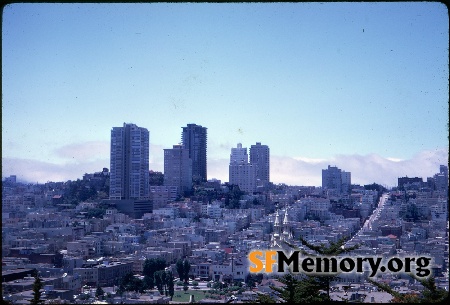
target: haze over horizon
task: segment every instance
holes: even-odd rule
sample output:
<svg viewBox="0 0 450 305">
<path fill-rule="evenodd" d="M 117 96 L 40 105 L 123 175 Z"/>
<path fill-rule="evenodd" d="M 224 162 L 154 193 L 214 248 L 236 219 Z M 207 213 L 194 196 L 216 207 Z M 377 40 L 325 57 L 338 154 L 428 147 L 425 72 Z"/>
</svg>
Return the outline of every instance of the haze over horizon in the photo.
<svg viewBox="0 0 450 305">
<path fill-rule="evenodd" d="M 429 178 L 439 171 L 439 164 L 448 165 L 448 95 L 448 10 L 444 4 L 435 2 L 398 2 L 328 3 L 14 3 L 3 7 L 2 47 L 2 179 L 11 175 L 30 183 L 81 179 L 84 173 L 92 173 L 109 167 L 110 130 L 127 122 L 150 130 L 150 170 L 163 171 L 163 150 L 181 141 L 181 127 L 194 123 L 208 128 L 208 177 L 228 181 L 228 165 L 231 148 L 239 143 L 248 148 L 257 142 L 269 146 L 271 158 L 271 182 L 293 185 L 321 186 L 321 170 L 331 165 L 351 173 L 353 184 L 378 183 L 394 187 L 401 176 Z"/>
</svg>

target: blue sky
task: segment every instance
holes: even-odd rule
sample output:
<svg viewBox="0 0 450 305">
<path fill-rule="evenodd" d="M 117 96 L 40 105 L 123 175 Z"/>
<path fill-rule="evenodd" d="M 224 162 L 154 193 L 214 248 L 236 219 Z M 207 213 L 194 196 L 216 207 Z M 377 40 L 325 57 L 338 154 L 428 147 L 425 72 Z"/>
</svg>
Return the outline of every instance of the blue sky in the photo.
<svg viewBox="0 0 450 305">
<path fill-rule="evenodd" d="M 228 181 L 229 151 L 239 143 L 248 148 L 257 142 L 270 146 L 271 155 L 271 180 L 276 183 L 321 185 L 321 170 L 330 164 L 352 173 L 352 182 L 361 184 L 375 182 L 393 186 L 402 175 L 428 177 L 437 172 L 440 164 L 448 164 L 448 12 L 446 6 L 438 2 L 348 3 L 215 3 L 81 4 L 11 4 L 3 8 L 2 46 L 2 178 L 15 174 L 19 179 L 36 182 L 73 180 L 109 166 L 110 128 L 132 122 L 150 131 L 150 169 L 163 171 L 163 149 L 180 142 L 182 126 L 193 123 L 208 127 L 208 177 Z"/>
</svg>

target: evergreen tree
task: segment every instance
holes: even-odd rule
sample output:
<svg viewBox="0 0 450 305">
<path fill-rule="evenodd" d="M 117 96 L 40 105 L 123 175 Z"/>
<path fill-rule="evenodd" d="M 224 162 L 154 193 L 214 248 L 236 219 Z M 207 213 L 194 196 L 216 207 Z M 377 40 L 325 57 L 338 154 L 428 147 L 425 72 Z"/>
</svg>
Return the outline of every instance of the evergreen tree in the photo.
<svg viewBox="0 0 450 305">
<path fill-rule="evenodd" d="M 185 283 L 188 283 L 189 279 L 189 274 L 191 266 L 188 260 L 185 259 L 183 263 L 183 270 Z"/>
<path fill-rule="evenodd" d="M 166 276 L 166 280 L 168 288 L 168 294 L 171 298 L 171 300 L 172 300 L 174 293 L 174 277 L 172 272 L 170 271 L 168 271 Z"/>
<path fill-rule="evenodd" d="M 429 278 L 425 279 L 419 278 L 411 276 L 420 282 L 425 288 L 419 295 L 415 294 L 402 294 L 394 290 L 388 285 L 383 283 L 379 283 L 369 278 L 368 281 L 380 289 L 392 295 L 393 296 L 392 303 L 444 303 L 448 298 L 448 291 L 445 290 L 436 286 L 434 277 L 430 276 Z"/>
<path fill-rule="evenodd" d="M 278 296 L 279 297 L 285 301 L 289 303 L 295 303 L 297 293 L 298 283 L 299 281 L 294 278 L 291 274 L 287 274 L 285 275 L 278 280 L 285 285 L 283 288 L 279 288 L 274 286 L 270 286 L 271 289 L 275 291 Z"/>
<path fill-rule="evenodd" d="M 33 286 L 33 297 L 30 302 L 30 305 L 37 305 L 44 304 L 44 300 L 41 299 L 42 292 L 40 291 L 43 287 L 43 284 L 39 276 L 40 275 L 35 274 L 34 278 L 35 280 Z"/>
<path fill-rule="evenodd" d="M 185 277 L 184 275 L 184 271 L 183 262 L 180 258 L 176 263 L 176 269 L 179 277 L 181 281 L 183 281 Z"/>
</svg>

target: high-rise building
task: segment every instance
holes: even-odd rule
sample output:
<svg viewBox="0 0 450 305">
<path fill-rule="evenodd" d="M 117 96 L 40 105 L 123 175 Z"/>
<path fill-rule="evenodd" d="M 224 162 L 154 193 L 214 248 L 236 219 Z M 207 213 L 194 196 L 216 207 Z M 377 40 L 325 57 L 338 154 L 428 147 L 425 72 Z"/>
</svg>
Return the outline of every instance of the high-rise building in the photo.
<svg viewBox="0 0 450 305">
<path fill-rule="evenodd" d="M 256 145 L 251 145 L 250 150 L 250 163 L 256 166 L 256 177 L 258 181 L 258 185 L 262 185 L 265 186 L 270 183 L 270 151 L 268 145 L 263 145 L 259 142 L 257 142 Z"/>
<path fill-rule="evenodd" d="M 257 184 L 256 183 L 256 172 L 257 166 L 249 163 L 230 163 L 229 168 L 229 183 L 231 184 L 238 185 L 240 189 L 245 192 L 252 193 L 256 191 Z"/>
<path fill-rule="evenodd" d="M 123 127 L 113 127 L 111 131 L 110 168 L 110 199 L 119 200 L 133 199 L 138 200 L 148 200 L 149 196 L 149 131 L 145 128 L 139 127 L 134 124 L 123 123 Z"/>
<path fill-rule="evenodd" d="M 182 127 L 182 144 L 189 152 L 189 157 L 192 161 L 192 181 L 197 182 L 207 182 L 207 128 L 199 125 L 193 124 L 188 124 L 187 127 Z"/>
<path fill-rule="evenodd" d="M 342 193 L 346 194 L 350 194 L 351 192 L 351 172 L 347 172 L 343 170 L 341 172 L 342 189 Z"/>
<path fill-rule="evenodd" d="M 164 149 L 164 186 L 168 186 L 177 187 L 177 192 L 180 196 L 192 189 L 192 161 L 189 157 L 189 153 L 188 149 L 181 145 L 173 145 L 173 149 Z"/>
<path fill-rule="evenodd" d="M 241 143 L 238 143 L 236 148 L 231 149 L 229 169 L 229 183 L 231 184 L 238 185 L 241 191 L 252 193 L 256 191 L 256 181 L 257 165 L 248 163 L 247 148 L 243 148 Z"/>
<path fill-rule="evenodd" d="M 434 175 L 435 189 L 435 190 L 443 192 L 443 196 L 444 195 L 448 194 L 448 186 L 449 182 L 448 171 L 448 167 L 444 165 L 440 165 L 440 172 Z"/>
<path fill-rule="evenodd" d="M 231 148 L 230 163 L 248 163 L 248 159 L 247 148 L 243 148 L 241 143 L 238 143 L 236 148 Z"/>
<path fill-rule="evenodd" d="M 322 170 L 322 188 L 329 190 L 335 190 L 337 194 L 346 194 L 350 192 L 351 184 L 351 172 L 346 172 L 336 167 L 333 167 L 329 165 L 327 169 Z"/>
</svg>

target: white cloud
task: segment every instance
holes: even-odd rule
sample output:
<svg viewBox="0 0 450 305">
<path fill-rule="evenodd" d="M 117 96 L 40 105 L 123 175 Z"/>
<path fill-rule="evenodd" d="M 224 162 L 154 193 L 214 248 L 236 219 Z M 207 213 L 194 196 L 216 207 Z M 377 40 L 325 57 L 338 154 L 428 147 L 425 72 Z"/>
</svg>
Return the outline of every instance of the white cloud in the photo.
<svg viewBox="0 0 450 305">
<path fill-rule="evenodd" d="M 321 177 L 322 169 L 326 169 L 328 165 L 337 167 L 344 171 L 351 172 L 352 183 L 359 184 L 370 184 L 374 182 L 390 186 L 397 186 L 398 178 L 403 176 L 416 177 L 421 177 L 425 180 L 439 171 L 439 165 L 448 165 L 448 149 L 441 149 L 432 151 L 423 151 L 419 153 L 412 158 L 407 160 L 384 158 L 375 154 L 363 155 L 337 155 L 327 160 L 323 160 L 302 158 L 295 158 L 271 156 L 271 180 L 275 183 L 284 183 L 294 185 L 313 185 L 317 186 L 321 185 Z"/>
<path fill-rule="evenodd" d="M 352 184 L 370 184 L 374 182 L 389 186 L 396 186 L 398 177 L 421 177 L 425 179 L 432 176 L 439 171 L 439 165 L 448 165 L 448 148 L 430 151 L 422 151 L 410 159 L 402 160 L 395 158 L 384 158 L 376 154 L 362 155 L 337 155 L 328 159 L 315 159 L 303 157 L 292 157 L 271 156 L 271 181 L 275 183 L 284 183 L 291 185 L 320 186 L 322 170 L 329 166 L 334 166 L 351 173 Z M 62 147 L 58 150 L 58 154 L 66 159 L 66 163 L 62 164 L 15 158 L 2 158 L 2 178 L 17 174 L 17 178 L 32 183 L 36 182 L 43 183 L 49 181 L 61 181 L 81 179 L 84 173 L 91 173 L 102 170 L 103 166 L 109 168 L 109 144 L 105 142 L 86 142 Z M 208 162 L 208 179 L 215 178 L 224 182 L 228 181 L 228 158 L 210 158 Z M 163 147 L 159 145 L 150 145 L 150 169 L 163 172 Z"/>
<path fill-rule="evenodd" d="M 88 141 L 90 142 L 75 143 L 63 146 L 55 150 L 56 155 L 60 158 L 67 160 L 65 161 L 71 160 L 76 163 L 97 160 L 95 159 L 100 159 L 109 158 L 110 148 L 110 141 Z"/>
<path fill-rule="evenodd" d="M 402 159 L 389 157 L 385 158 L 390 161 L 396 162 L 400 162 L 404 160 Z"/>
<path fill-rule="evenodd" d="M 270 168 L 271 181 L 275 183 L 285 183 L 289 185 L 297 185 L 320 186 L 322 182 L 321 180 L 322 170 L 329 166 L 336 166 L 343 170 L 351 173 L 352 183 L 364 185 L 364 184 L 379 183 L 390 187 L 397 185 L 399 177 L 407 176 L 412 177 L 421 177 L 425 180 L 439 171 L 439 165 L 448 165 L 448 149 L 441 149 L 433 151 L 423 151 L 410 159 L 404 160 L 396 158 L 384 158 L 376 154 L 362 155 L 337 155 L 329 159 L 317 159 L 302 157 L 293 157 L 295 158 L 276 156 L 271 156 L 271 170 Z M 208 160 L 208 177 L 220 179 L 223 182 L 228 181 L 228 159 L 215 159 L 213 160 Z"/>
<path fill-rule="evenodd" d="M 105 167 L 109 168 L 109 159 L 98 159 L 93 161 L 75 162 L 68 162 L 65 164 L 56 164 L 52 163 L 26 159 L 10 158 L 2 158 L 2 178 L 12 175 L 16 175 L 19 181 L 31 183 L 44 183 L 48 181 L 52 181 L 55 182 L 81 179 L 85 173 L 91 173 L 100 171 Z"/>
<path fill-rule="evenodd" d="M 312 158 L 304 157 L 294 157 L 293 159 L 298 161 L 302 161 L 308 163 L 313 163 L 311 164 L 318 163 L 322 163 L 328 161 L 325 159 Z"/>
</svg>

